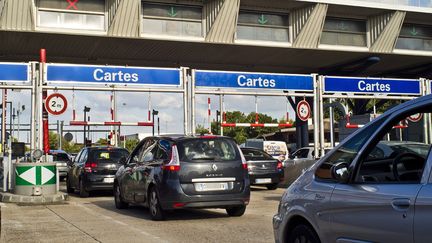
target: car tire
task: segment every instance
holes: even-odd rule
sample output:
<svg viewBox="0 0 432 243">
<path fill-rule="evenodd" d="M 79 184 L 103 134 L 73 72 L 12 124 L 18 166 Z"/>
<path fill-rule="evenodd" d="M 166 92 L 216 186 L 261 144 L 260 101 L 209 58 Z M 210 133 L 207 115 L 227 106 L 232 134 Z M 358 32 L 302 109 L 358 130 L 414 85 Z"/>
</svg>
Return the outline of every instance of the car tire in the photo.
<svg viewBox="0 0 432 243">
<path fill-rule="evenodd" d="M 246 207 L 245 205 L 241 206 L 238 206 L 227 208 L 226 209 L 227 214 L 232 217 L 237 217 L 241 216 L 245 213 Z"/>
<path fill-rule="evenodd" d="M 313 229 L 309 226 L 303 224 L 299 224 L 301 225 L 298 225 L 293 229 L 288 237 L 288 243 L 294 243 L 298 242 L 303 243 L 301 242 L 315 243 L 319 243 L 321 242 L 318 236 Z"/>
<path fill-rule="evenodd" d="M 86 190 L 82 179 L 80 179 L 79 186 L 79 193 L 80 197 L 84 198 L 89 196 L 89 192 Z"/>
<path fill-rule="evenodd" d="M 150 190 L 149 197 L 149 203 L 148 203 L 150 215 L 152 220 L 158 221 L 166 219 L 165 218 L 165 214 L 162 208 L 161 209 L 160 201 L 156 190 L 153 186 Z"/>
<path fill-rule="evenodd" d="M 278 183 L 273 183 L 271 184 L 267 184 L 266 186 L 268 190 L 276 190 L 278 187 Z"/>
<path fill-rule="evenodd" d="M 66 185 L 67 193 L 73 193 L 74 191 L 75 190 L 71 187 L 69 178 L 66 178 Z"/>
<path fill-rule="evenodd" d="M 117 209 L 124 209 L 128 207 L 129 205 L 129 204 L 123 201 L 119 185 L 116 183 L 114 186 L 114 195 L 115 205 Z"/>
</svg>

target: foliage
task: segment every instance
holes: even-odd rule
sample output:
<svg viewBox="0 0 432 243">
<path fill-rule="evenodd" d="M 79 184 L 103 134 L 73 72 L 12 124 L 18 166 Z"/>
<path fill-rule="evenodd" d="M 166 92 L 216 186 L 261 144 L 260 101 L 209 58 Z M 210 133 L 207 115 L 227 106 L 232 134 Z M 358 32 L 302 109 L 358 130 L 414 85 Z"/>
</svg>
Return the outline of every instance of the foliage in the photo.
<svg viewBox="0 0 432 243">
<path fill-rule="evenodd" d="M 204 126 L 199 124 L 198 124 L 196 128 L 196 134 L 202 135 L 207 134 L 209 134 L 209 132 L 207 128 L 204 128 Z M 213 129 L 213 125 L 212 123 L 212 127 Z"/>
<path fill-rule="evenodd" d="M 125 143 L 125 148 L 130 152 L 132 152 L 135 147 L 137 146 L 140 141 L 137 139 L 128 139 L 125 141 L 126 145 Z"/>
<path fill-rule="evenodd" d="M 276 127 L 255 127 L 257 128 L 249 127 L 233 127 L 231 128 L 224 128 L 224 135 L 234 138 L 238 144 L 244 143 L 247 139 L 251 138 L 255 138 L 261 135 L 275 132 L 280 130 Z M 231 112 L 226 112 L 226 123 L 256 123 L 255 119 L 256 115 L 255 112 L 252 112 L 247 115 L 239 111 L 235 111 Z M 260 113 L 258 115 L 258 123 L 284 123 L 287 121 L 284 119 L 278 120 L 264 114 Z M 213 121 L 211 124 L 213 134 L 220 134 L 220 125 Z M 199 124 L 196 129 L 197 133 L 200 134 L 201 132 L 208 133 L 208 130 Z M 291 123 L 294 122 L 290 120 Z"/>
<path fill-rule="evenodd" d="M 83 145 L 79 144 L 74 144 L 76 143 L 66 141 L 63 137 L 62 139 L 62 149 L 69 153 L 76 153 L 80 151 L 82 149 Z M 54 150 L 59 148 L 58 139 L 58 134 L 53 132 L 49 132 L 49 139 L 50 149 L 52 149 Z"/>
</svg>

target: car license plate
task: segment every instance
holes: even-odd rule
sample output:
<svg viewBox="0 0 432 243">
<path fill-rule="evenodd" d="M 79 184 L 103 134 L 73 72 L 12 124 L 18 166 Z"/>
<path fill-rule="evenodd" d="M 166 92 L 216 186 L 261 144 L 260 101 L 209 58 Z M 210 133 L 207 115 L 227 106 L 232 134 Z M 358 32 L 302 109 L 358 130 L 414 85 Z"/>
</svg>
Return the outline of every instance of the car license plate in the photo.
<svg viewBox="0 0 432 243">
<path fill-rule="evenodd" d="M 255 179 L 255 183 L 258 184 L 263 184 L 270 183 L 272 182 L 271 178 L 258 178 L 260 179 Z"/>
<path fill-rule="evenodd" d="M 196 192 L 197 191 L 220 191 L 227 190 L 229 189 L 228 184 L 227 182 L 222 182 L 218 183 L 196 183 L 194 184 Z"/>
<path fill-rule="evenodd" d="M 108 183 L 113 183 L 114 182 L 114 178 L 104 178 L 103 182 Z"/>
</svg>

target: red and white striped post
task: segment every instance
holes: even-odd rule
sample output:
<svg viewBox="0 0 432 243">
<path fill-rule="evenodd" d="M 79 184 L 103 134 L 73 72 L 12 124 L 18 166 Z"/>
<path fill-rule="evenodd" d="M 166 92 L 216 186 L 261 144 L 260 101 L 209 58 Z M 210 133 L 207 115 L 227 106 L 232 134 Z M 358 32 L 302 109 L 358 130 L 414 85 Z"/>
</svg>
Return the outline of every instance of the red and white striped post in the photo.
<svg viewBox="0 0 432 243">
<path fill-rule="evenodd" d="M 41 103 L 42 109 L 42 115 L 43 135 L 43 149 L 45 154 L 48 154 L 50 149 L 49 140 L 49 128 L 48 117 L 48 113 L 44 105 L 45 101 L 47 97 L 47 90 L 43 90 L 42 93 L 42 98 L 43 102 Z M 40 49 L 40 72 L 43 72 L 45 66 L 46 60 L 46 50 L 44 49 Z"/>
</svg>

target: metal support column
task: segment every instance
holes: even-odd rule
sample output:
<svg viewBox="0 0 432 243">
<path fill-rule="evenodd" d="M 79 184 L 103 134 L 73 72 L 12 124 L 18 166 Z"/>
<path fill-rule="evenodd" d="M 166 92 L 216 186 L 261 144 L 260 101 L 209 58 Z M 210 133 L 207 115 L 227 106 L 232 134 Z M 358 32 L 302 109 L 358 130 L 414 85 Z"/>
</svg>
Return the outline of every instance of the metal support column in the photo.
<svg viewBox="0 0 432 243">
<path fill-rule="evenodd" d="M 195 70 L 192 71 L 191 84 L 190 83 L 191 87 L 191 123 L 192 127 L 191 129 L 192 135 L 195 135 L 196 133 L 196 123 L 195 118 L 196 120 L 195 113 Z"/>
<path fill-rule="evenodd" d="M 318 95 L 319 109 L 318 111 L 320 115 L 319 119 L 320 125 L 320 151 L 321 151 L 320 155 L 323 156 L 324 156 L 324 149 L 325 139 L 324 135 L 325 131 L 324 126 L 324 122 L 323 95 L 322 97 L 323 92 L 322 85 L 324 81 L 324 77 L 323 76 L 319 76 L 318 80 Z"/>
<path fill-rule="evenodd" d="M 320 154 L 318 153 L 319 149 L 318 143 L 319 145 L 320 126 L 319 121 L 321 114 L 319 111 L 319 99 L 320 97 L 318 84 L 319 82 L 318 77 L 317 75 L 313 75 L 314 94 L 313 113 L 314 133 L 314 150 L 315 152 L 313 157 L 318 158 Z"/>
<path fill-rule="evenodd" d="M 189 115 L 188 111 L 189 106 L 188 99 L 189 94 L 188 90 L 190 82 L 190 75 L 188 75 L 188 73 L 189 69 L 185 68 L 182 68 L 182 72 L 183 88 L 183 104 L 184 124 L 184 133 L 189 135 L 190 131 L 188 127 L 189 123 Z"/>
</svg>

